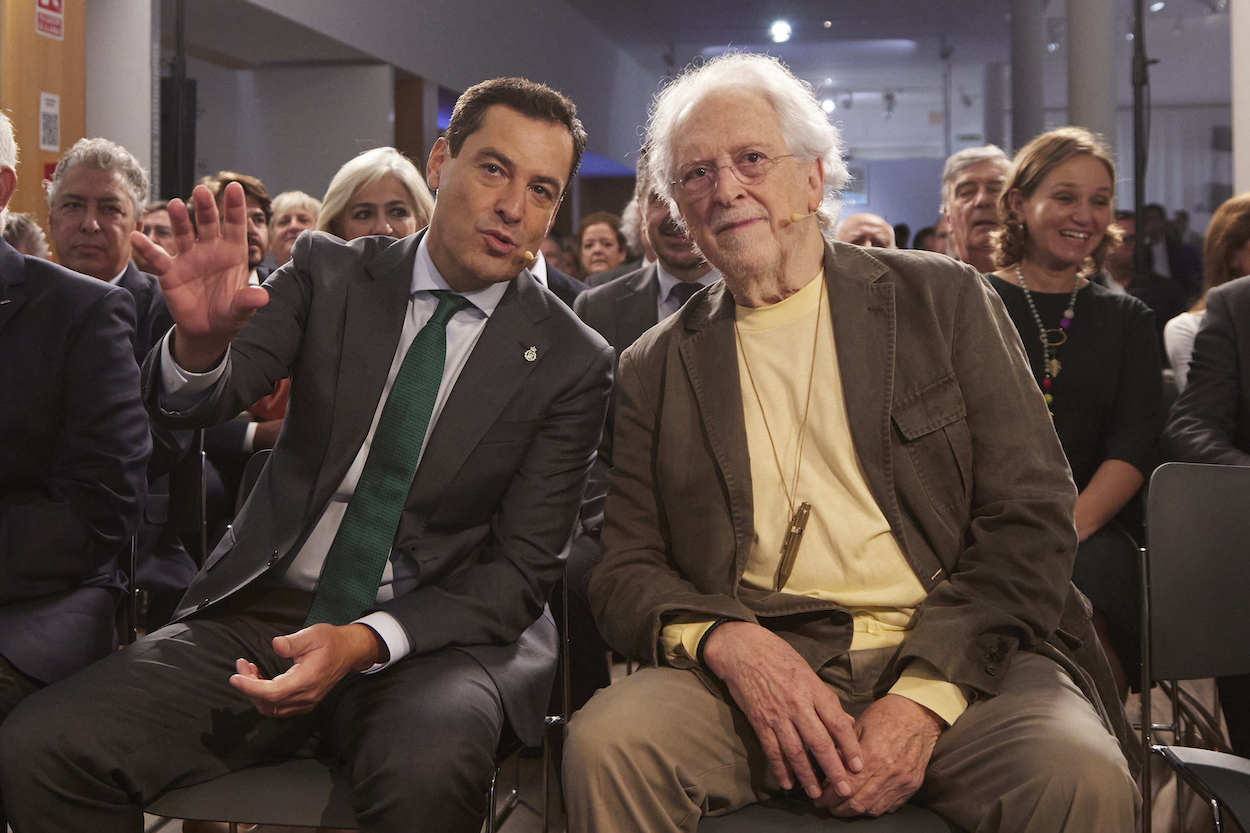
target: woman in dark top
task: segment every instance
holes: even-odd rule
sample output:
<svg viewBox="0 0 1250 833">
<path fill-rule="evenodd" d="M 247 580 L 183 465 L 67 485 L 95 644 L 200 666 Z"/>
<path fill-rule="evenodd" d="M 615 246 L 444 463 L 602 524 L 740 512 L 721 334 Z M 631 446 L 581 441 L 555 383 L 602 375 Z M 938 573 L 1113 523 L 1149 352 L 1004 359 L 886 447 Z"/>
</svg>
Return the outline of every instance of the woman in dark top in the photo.
<svg viewBox="0 0 1250 833">
<path fill-rule="evenodd" d="M 1012 318 L 1051 412 L 1079 492 L 1073 516 L 1079 541 L 1073 580 L 1095 605 L 1095 621 L 1124 692 L 1140 663 L 1139 556 L 1134 536 L 1141 537 L 1135 498 L 1156 462 L 1157 440 L 1162 427 L 1161 366 L 1152 311 L 1130 295 L 1119 295 L 1089 281 L 1120 236 L 1113 220 L 1115 168 L 1101 141 L 1083 128 L 1065 127 L 1038 136 L 1017 154 L 999 203 L 1003 226 L 996 234 L 998 271 L 989 276 Z"/>
</svg>

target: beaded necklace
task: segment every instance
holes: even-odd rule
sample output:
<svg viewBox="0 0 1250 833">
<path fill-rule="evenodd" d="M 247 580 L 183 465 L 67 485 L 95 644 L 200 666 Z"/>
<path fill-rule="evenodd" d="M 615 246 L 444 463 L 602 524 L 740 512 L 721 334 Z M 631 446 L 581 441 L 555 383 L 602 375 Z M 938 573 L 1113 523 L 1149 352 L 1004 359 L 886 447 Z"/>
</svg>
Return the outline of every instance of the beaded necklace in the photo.
<svg viewBox="0 0 1250 833">
<path fill-rule="evenodd" d="M 1059 375 L 1062 366 L 1057 357 L 1057 348 L 1067 342 L 1067 332 L 1075 315 L 1075 303 L 1081 280 L 1076 279 L 1067 305 L 1063 312 L 1058 328 L 1046 328 L 1032 297 L 1032 292 L 1027 285 L 1021 266 L 1018 262 L 1015 267 L 1016 275 L 1024 292 L 1028 308 L 1039 330 L 1039 336 L 1043 349 L 1043 377 L 1040 384 L 1048 407 L 1053 401 L 1052 389 L 1053 379 Z"/>
</svg>

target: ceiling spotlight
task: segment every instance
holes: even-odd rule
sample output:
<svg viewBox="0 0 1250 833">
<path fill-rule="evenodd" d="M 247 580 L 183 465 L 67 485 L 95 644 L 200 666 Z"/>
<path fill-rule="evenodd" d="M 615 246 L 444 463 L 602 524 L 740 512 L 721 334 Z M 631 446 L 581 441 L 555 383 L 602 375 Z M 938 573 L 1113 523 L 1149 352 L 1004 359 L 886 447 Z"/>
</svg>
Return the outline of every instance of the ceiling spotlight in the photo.
<svg viewBox="0 0 1250 833">
<path fill-rule="evenodd" d="M 836 110 L 837 106 L 835 102 L 832 98 L 826 98 L 821 102 L 822 109 L 828 114 L 830 114 Z"/>
<path fill-rule="evenodd" d="M 791 38 L 792 30 L 791 26 L 786 20 L 777 20 L 770 26 L 770 33 L 772 40 L 776 43 L 782 43 L 787 41 Z"/>
<path fill-rule="evenodd" d="M 1156 0 L 1156 2 L 1151 3 L 1149 7 L 1150 11 L 1156 13 L 1162 11 L 1166 6 L 1166 2 L 1163 0 Z"/>
<path fill-rule="evenodd" d="M 823 23 L 824 28 L 828 29 L 832 27 L 832 21 L 830 20 L 824 20 Z"/>
<path fill-rule="evenodd" d="M 826 77 L 823 82 L 825 86 L 832 86 L 833 84 L 833 79 L 830 77 Z"/>
<path fill-rule="evenodd" d="M 1058 42 L 1052 41 L 1047 44 L 1047 51 L 1050 53 L 1056 53 L 1060 46 Z"/>
<path fill-rule="evenodd" d="M 1134 40 L 1135 36 L 1133 32 L 1129 32 L 1125 34 L 1125 39 L 1130 42 Z"/>
</svg>

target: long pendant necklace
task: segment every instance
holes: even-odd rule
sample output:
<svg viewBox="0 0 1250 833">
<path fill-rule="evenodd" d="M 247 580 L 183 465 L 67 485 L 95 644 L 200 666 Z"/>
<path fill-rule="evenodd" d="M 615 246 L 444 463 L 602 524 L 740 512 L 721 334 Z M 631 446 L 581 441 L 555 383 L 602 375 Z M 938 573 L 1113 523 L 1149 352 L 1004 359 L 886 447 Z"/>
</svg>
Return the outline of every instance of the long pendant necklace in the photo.
<svg viewBox="0 0 1250 833">
<path fill-rule="evenodd" d="M 1066 307 L 1063 312 L 1058 328 L 1046 329 L 1033 299 L 1032 292 L 1027 285 L 1021 266 L 1018 262 L 1015 267 L 1016 275 L 1024 293 L 1028 308 L 1038 328 L 1043 351 L 1043 375 L 1041 386 L 1048 408 L 1053 401 L 1052 387 L 1054 378 L 1058 376 L 1062 368 L 1061 363 L 1057 357 L 1057 349 L 1066 342 L 1068 337 L 1067 332 L 1075 316 L 1075 304 L 1080 285 L 1080 278 L 1076 279 Z"/>
<path fill-rule="evenodd" d="M 753 375 L 736 319 L 734 325 L 737 342 L 754 396 L 761 415 L 783 491 L 791 514 L 780 552 L 780 557 L 774 579 L 774 589 L 780 591 L 789 579 L 797 559 L 798 550 L 811 512 L 811 504 L 804 500 L 796 507 L 797 490 L 807 423 L 812 394 L 815 363 L 823 306 L 824 284 L 823 279 L 818 277 L 820 281 L 816 320 L 803 414 L 800 422 L 795 465 L 792 483 L 787 484 L 781 461 Z"/>
</svg>

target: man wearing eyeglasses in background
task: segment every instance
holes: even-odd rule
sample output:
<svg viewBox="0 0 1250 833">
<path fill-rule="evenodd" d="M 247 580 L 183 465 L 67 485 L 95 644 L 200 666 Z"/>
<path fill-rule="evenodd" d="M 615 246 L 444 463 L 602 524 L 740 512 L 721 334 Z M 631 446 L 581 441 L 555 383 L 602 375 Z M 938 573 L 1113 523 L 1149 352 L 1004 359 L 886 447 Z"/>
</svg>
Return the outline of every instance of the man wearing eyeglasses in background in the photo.
<svg viewBox="0 0 1250 833">
<path fill-rule="evenodd" d="M 694 831 L 702 815 L 725 813 L 788 789 L 838 816 L 881 815 L 913 798 L 964 829 L 983 831 L 1130 831 L 1138 801 L 1121 745 L 1133 741 L 1087 616 L 1071 585 L 1074 487 L 1047 412 L 1002 305 L 975 271 L 930 253 L 856 247 L 824 241 L 846 175 L 839 139 L 809 88 L 773 58 L 733 53 L 688 71 L 659 94 L 648 129 L 646 151 L 654 189 L 672 203 L 704 256 L 724 277 L 639 339 L 619 360 L 612 480 L 605 512 L 603 562 L 592 575 L 589 593 L 599 627 L 611 646 L 649 666 L 597 693 L 573 719 L 563 761 L 570 831 Z"/>
</svg>

